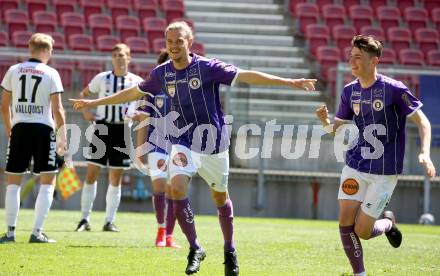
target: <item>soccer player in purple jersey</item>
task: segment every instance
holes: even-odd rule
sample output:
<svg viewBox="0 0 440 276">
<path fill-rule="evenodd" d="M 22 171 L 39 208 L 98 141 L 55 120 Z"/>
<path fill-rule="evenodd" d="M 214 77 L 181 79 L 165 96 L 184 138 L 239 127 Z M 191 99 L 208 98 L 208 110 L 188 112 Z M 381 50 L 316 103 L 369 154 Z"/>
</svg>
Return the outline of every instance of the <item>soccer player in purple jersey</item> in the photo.
<svg viewBox="0 0 440 276">
<path fill-rule="evenodd" d="M 223 233 L 224 241 L 225 275 L 238 275 L 239 270 L 233 237 L 233 207 L 227 191 L 229 168 L 229 132 L 225 125 L 224 116 L 220 102 L 219 88 L 220 84 L 233 86 L 236 82 L 259 85 L 287 86 L 297 89 L 313 90 L 316 79 L 289 79 L 254 71 L 243 70 L 215 59 L 206 58 L 189 52 L 194 38 L 192 32 L 185 22 L 174 22 L 165 29 L 166 47 L 171 60 L 156 67 L 144 81 L 136 88 L 126 90 L 112 96 L 96 100 L 89 100 L 77 99 L 73 100 L 74 108 L 78 110 L 99 105 L 131 101 L 139 98 L 145 94 L 156 95 L 164 91 L 171 99 L 172 110 L 180 114 L 175 123 L 179 129 L 190 127 L 187 132 L 177 137 L 172 137 L 171 161 L 169 165 L 174 211 L 180 226 L 190 245 L 186 274 L 194 274 L 199 270 L 201 261 L 205 258 L 206 254 L 198 242 L 195 228 L 194 215 L 188 197 L 188 190 L 191 177 L 198 172 L 201 177 L 209 184 L 213 201 L 217 207 L 220 224 Z"/>
<path fill-rule="evenodd" d="M 405 125 L 407 117 L 418 126 L 421 143 L 421 149 L 418 159 L 425 169 L 428 177 L 435 177 L 435 168 L 430 158 L 430 149 L 431 129 L 429 121 L 421 110 L 422 103 L 416 98 L 411 93 L 403 83 L 377 73 L 376 67 L 379 62 L 383 47 L 380 42 L 369 36 L 358 35 L 353 38 L 350 62 L 352 73 L 357 79 L 345 86 L 341 96 L 341 102 L 335 118 L 334 124 L 330 124 L 326 106 L 320 107 L 316 112 L 326 131 L 330 133 L 335 133 L 339 126 L 347 122 L 353 122 L 359 130 L 359 136 L 356 144 L 346 152 L 346 165 L 342 171 L 338 197 L 340 209 L 339 214 L 339 225 L 341 240 L 346 254 L 352 266 L 354 275 L 366 275 L 363 260 L 363 253 L 360 238 L 366 240 L 385 234 L 392 246 L 396 248 L 400 246 L 403 236 L 396 226 L 396 221 L 394 215 L 391 211 L 385 211 L 382 219 L 377 220 L 389 202 L 394 189 L 397 183 L 397 176 L 402 173 L 405 145 Z"/>
</svg>

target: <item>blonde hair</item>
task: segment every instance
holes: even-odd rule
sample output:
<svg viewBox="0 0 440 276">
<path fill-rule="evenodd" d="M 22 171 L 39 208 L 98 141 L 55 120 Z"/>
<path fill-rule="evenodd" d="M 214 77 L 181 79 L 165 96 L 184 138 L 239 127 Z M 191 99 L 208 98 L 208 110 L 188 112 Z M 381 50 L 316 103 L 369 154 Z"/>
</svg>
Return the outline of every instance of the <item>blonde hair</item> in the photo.
<svg viewBox="0 0 440 276">
<path fill-rule="evenodd" d="M 128 55 L 126 56 L 131 56 L 131 51 L 129 46 L 123 43 L 117 43 L 117 45 L 116 43 L 112 49 L 112 52 L 117 51 L 126 51 L 124 52 Z"/>
<path fill-rule="evenodd" d="M 165 31 L 165 37 L 169 30 L 183 30 L 185 33 L 185 38 L 189 39 L 193 39 L 193 33 L 189 25 L 184 21 L 177 21 L 168 25 Z"/>
<path fill-rule="evenodd" d="M 54 40 L 50 35 L 41 33 L 36 33 L 31 36 L 31 37 L 28 42 L 29 52 L 34 53 L 39 52 L 43 50 L 50 50 L 52 49 L 54 44 Z"/>
</svg>

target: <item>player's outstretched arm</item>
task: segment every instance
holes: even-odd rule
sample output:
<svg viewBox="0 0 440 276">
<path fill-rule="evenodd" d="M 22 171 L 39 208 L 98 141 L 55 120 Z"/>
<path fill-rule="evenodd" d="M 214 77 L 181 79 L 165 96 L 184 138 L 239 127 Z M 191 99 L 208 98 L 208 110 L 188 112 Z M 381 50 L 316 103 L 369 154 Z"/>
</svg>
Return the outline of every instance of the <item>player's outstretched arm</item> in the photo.
<svg viewBox="0 0 440 276">
<path fill-rule="evenodd" d="M 82 110 L 86 108 L 92 108 L 96 107 L 100 105 L 109 105 L 123 103 L 132 101 L 138 99 L 144 95 L 138 89 L 136 85 L 134 87 L 122 90 L 117 93 L 110 96 L 98 99 L 93 100 L 79 99 L 69 99 L 73 104 L 74 109 L 78 110 Z"/>
<path fill-rule="evenodd" d="M 414 114 L 409 117 L 411 121 L 415 123 L 417 126 L 421 142 L 421 149 L 420 153 L 418 157 L 420 163 L 424 166 L 427 176 L 431 178 L 435 176 L 436 172 L 435 168 L 430 157 L 431 132 L 431 125 L 428 119 L 423 112 L 419 108 Z"/>
<path fill-rule="evenodd" d="M 291 87 L 295 89 L 315 90 L 315 84 L 317 80 L 315 79 L 295 79 L 283 78 L 273 75 L 261 72 L 255 71 L 244 70 L 240 70 L 237 77 L 236 81 L 245 83 L 253 85 L 268 85 L 283 86 L 287 86 Z"/>
<path fill-rule="evenodd" d="M 95 121 L 96 119 L 96 118 L 95 114 L 91 111 L 87 109 L 85 109 L 82 111 L 84 119 L 87 121 Z M 91 94 L 89 89 L 87 85 L 79 94 L 81 99 L 87 98 Z"/>
<path fill-rule="evenodd" d="M 2 94 L 1 107 L 2 116 L 3 120 L 3 123 L 6 135 L 9 137 L 11 133 L 11 118 L 10 107 L 12 99 L 12 95 L 10 91 L 4 90 Z"/>
</svg>

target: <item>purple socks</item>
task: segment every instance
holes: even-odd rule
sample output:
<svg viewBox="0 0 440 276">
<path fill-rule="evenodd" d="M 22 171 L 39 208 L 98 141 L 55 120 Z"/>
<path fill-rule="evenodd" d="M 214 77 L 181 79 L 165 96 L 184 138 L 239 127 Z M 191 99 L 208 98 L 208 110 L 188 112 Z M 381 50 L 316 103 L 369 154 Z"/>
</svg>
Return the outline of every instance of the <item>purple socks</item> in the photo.
<svg viewBox="0 0 440 276">
<path fill-rule="evenodd" d="M 235 246 L 233 238 L 233 208 L 232 201 L 228 198 L 224 206 L 218 207 L 218 212 L 219 220 L 222 232 L 223 232 L 224 240 L 224 250 L 227 252 L 231 252 L 235 251 Z"/>
<path fill-rule="evenodd" d="M 350 226 L 339 226 L 341 240 L 346 254 L 351 264 L 353 271 L 355 274 L 364 272 L 363 253 L 362 246 L 359 238 L 354 231 L 354 225 Z"/>
<path fill-rule="evenodd" d="M 180 226 L 182 231 L 185 235 L 192 249 L 200 249 L 201 247 L 197 240 L 196 229 L 195 231 L 194 215 L 188 198 L 181 200 L 173 200 L 173 204 L 174 212 L 176 218 Z"/>
<path fill-rule="evenodd" d="M 163 193 L 156 193 L 158 194 L 153 194 L 153 204 L 155 211 L 157 222 L 159 225 L 163 225 L 165 222 L 165 205 L 166 207 L 165 194 Z"/>
<path fill-rule="evenodd" d="M 176 216 L 174 215 L 173 200 L 169 198 L 166 198 L 167 205 L 166 220 L 166 234 L 167 236 L 171 236 L 173 234 L 174 226 L 175 228 Z"/>
</svg>

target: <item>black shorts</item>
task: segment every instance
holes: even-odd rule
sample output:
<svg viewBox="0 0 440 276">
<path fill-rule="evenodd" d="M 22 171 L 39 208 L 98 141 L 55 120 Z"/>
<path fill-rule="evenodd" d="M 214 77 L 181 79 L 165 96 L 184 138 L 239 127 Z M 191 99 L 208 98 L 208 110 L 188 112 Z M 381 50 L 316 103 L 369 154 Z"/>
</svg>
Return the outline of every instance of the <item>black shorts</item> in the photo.
<svg viewBox="0 0 440 276">
<path fill-rule="evenodd" d="M 108 123 L 101 121 L 97 121 L 96 124 L 100 124 L 106 126 L 108 130 L 107 135 L 103 135 L 99 133 L 98 129 L 95 129 L 94 134 L 90 147 L 92 150 L 87 159 L 88 162 L 97 165 L 101 167 L 118 168 L 129 168 L 131 163 L 129 155 L 121 152 L 113 148 L 115 147 L 126 148 L 124 137 L 124 129 L 129 127 L 125 124 L 114 124 Z M 102 147 L 105 146 L 105 153 L 100 157 L 101 151 L 97 151 L 98 147 L 104 148 Z M 96 137 L 97 138 L 103 141 L 97 141 Z"/>
<path fill-rule="evenodd" d="M 47 125 L 39 123 L 18 123 L 12 127 L 7 154 L 7 159 L 6 172 L 13 174 L 21 174 L 30 170 L 31 161 L 33 158 L 33 173 L 37 174 L 42 173 L 56 173 L 58 170 L 56 154 L 56 136 L 53 128 Z"/>
</svg>

